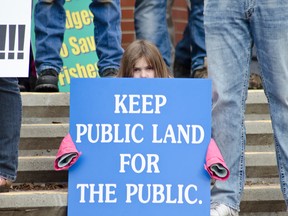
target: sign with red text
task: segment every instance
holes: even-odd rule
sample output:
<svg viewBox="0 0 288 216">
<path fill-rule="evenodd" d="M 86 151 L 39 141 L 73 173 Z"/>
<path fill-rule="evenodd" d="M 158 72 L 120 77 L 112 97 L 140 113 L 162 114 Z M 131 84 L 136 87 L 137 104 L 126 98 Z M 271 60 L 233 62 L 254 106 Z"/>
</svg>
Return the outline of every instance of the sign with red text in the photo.
<svg viewBox="0 0 288 216">
<path fill-rule="evenodd" d="M 29 61 L 30 45 L 31 11 L 31 0 L 10 0 L 8 1 L 2 1 L 0 9 L 0 69 L 0 77 L 27 77 L 29 70 Z"/>
<path fill-rule="evenodd" d="M 81 215 L 90 216 L 94 215 L 109 216 L 156 216 L 160 215 L 171 216 L 179 215 L 184 216 L 198 215 L 205 216 L 210 216 L 210 178 L 204 169 L 206 150 L 211 137 L 211 81 L 207 79 L 180 79 L 162 78 L 148 79 L 113 78 L 109 79 L 72 79 L 70 95 L 70 133 L 77 148 L 82 154 L 77 162 L 69 170 L 68 195 L 68 216 L 75 216 Z"/>
</svg>

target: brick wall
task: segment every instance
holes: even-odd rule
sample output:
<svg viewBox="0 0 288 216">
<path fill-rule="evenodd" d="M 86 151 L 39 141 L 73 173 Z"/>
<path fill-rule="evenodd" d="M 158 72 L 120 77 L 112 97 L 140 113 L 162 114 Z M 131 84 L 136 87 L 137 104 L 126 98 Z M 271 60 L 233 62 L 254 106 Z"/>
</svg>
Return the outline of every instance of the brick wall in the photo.
<svg viewBox="0 0 288 216">
<path fill-rule="evenodd" d="M 123 48 L 126 48 L 128 44 L 132 42 L 135 38 L 134 25 L 134 10 L 135 0 L 121 0 L 122 16 L 121 29 L 122 27 L 122 44 Z M 187 21 L 187 8 L 186 1 L 184 0 L 174 0 L 174 3 L 172 11 L 172 15 L 174 24 L 175 32 L 175 41 L 176 43 L 181 39 L 183 31 L 186 25 Z"/>
</svg>

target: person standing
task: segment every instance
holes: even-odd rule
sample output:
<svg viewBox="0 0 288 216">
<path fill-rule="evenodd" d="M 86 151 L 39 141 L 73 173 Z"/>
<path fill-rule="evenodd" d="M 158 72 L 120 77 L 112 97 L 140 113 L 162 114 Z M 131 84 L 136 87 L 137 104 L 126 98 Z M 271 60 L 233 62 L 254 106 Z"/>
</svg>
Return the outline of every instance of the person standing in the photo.
<svg viewBox="0 0 288 216">
<path fill-rule="evenodd" d="M 191 7 L 189 11 L 189 17 L 187 25 L 184 32 L 183 39 L 177 45 L 175 49 L 174 74 L 175 77 L 188 77 L 203 78 L 207 77 L 207 68 L 205 65 L 206 50 L 205 45 L 205 36 L 203 22 L 203 14 L 204 0 L 191 0 L 188 2 Z M 171 66 L 171 44 L 167 25 L 166 16 L 167 0 L 135 0 L 135 11 L 134 15 L 136 39 L 145 39 L 150 41 L 156 45 L 160 51 L 168 68 Z M 189 68 L 189 71 L 183 75 L 180 67 Z"/>
<path fill-rule="evenodd" d="M 58 75 L 62 69 L 63 65 L 63 62 L 60 55 L 60 50 L 62 46 L 65 30 L 66 13 L 64 7 L 65 0 L 38 0 L 35 7 L 34 17 L 35 23 L 35 42 L 36 50 L 35 63 L 38 76 L 35 86 L 35 91 L 40 92 L 58 92 Z M 94 37 L 96 45 L 96 53 L 98 57 L 98 63 L 99 73 L 101 77 L 107 77 L 116 76 L 120 66 L 120 62 L 123 52 L 121 45 L 121 30 L 120 23 L 121 19 L 120 0 L 93 0 L 89 7 L 94 16 Z"/>
<path fill-rule="evenodd" d="M 171 45 L 166 18 L 167 0 L 136 0 L 135 3 L 134 20 L 136 39 L 144 39 L 149 41 L 156 45 L 162 55 L 165 62 L 168 68 L 171 66 Z"/>
<path fill-rule="evenodd" d="M 20 138 L 20 134 L 22 111 L 22 105 L 19 87 L 17 78 L 0 78 L 0 136 L 0 192 L 8 192 L 12 182 L 16 180 L 17 175 L 18 161 L 18 147 Z"/>
<path fill-rule="evenodd" d="M 96 52 L 99 60 L 97 64 L 99 69 L 99 73 L 101 77 L 112 77 L 117 76 L 119 70 L 120 64 L 122 57 L 124 51 L 121 45 L 122 40 L 121 21 L 121 13 L 120 0 L 93 0 L 89 7 L 94 16 L 94 35 L 96 47 Z"/>
<path fill-rule="evenodd" d="M 204 16 L 203 12 L 204 6 L 204 0 L 190 0 L 186 3 L 190 3 L 188 9 L 188 21 L 186 26 L 184 30 L 182 39 L 177 43 L 175 50 L 175 56 L 173 72 L 175 77 L 206 78 L 207 78 L 207 74 L 206 51 L 205 41 L 204 22 Z"/>
<path fill-rule="evenodd" d="M 269 104 L 270 112 L 275 140 L 276 154 L 281 187 L 285 202 L 288 207 L 288 135 L 287 131 L 288 127 L 288 44 L 288 2 L 280 0 L 264 0 L 260 1 L 254 0 L 205 0 L 204 21 L 208 62 L 208 77 L 212 79 L 213 93 L 212 126 L 212 137 L 217 143 L 231 172 L 228 180 L 224 182 L 216 181 L 211 191 L 211 216 L 236 216 L 240 210 L 240 203 L 245 182 L 245 150 L 246 138 L 244 121 L 245 117 L 245 107 L 250 71 L 249 69 L 253 44 L 255 44 L 264 88 Z"/>
<path fill-rule="evenodd" d="M 58 83 L 58 75 L 62 69 L 63 63 L 60 53 L 64 37 L 65 27 L 66 15 L 64 7 L 65 0 L 38 0 L 36 4 L 34 12 L 35 32 L 35 47 L 36 51 L 35 58 L 35 63 L 36 71 L 38 75 L 35 86 L 34 90 L 37 92 L 59 92 Z"/>
</svg>

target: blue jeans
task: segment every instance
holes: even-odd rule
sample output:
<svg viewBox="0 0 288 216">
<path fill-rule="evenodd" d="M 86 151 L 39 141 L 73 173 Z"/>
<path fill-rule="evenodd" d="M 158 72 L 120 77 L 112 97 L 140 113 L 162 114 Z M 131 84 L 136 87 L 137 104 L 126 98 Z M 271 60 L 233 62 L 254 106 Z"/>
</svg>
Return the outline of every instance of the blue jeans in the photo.
<svg viewBox="0 0 288 216">
<path fill-rule="evenodd" d="M 14 181 L 16 178 L 18 163 L 18 147 L 20 138 L 21 116 L 22 109 L 21 98 L 19 89 L 18 84 L 18 80 L 15 78 L 0 78 L 0 133 L 0 176 L 12 181 Z"/>
<path fill-rule="evenodd" d="M 190 65 L 191 63 L 191 70 L 192 72 L 198 69 L 202 69 L 204 66 L 204 59 L 206 56 L 205 38 L 204 25 L 204 17 L 203 12 L 204 4 L 204 0 L 190 0 L 191 4 L 191 9 L 189 13 L 188 22 L 186 26 L 184 31 L 182 40 L 179 41 L 175 49 L 175 57 L 181 64 Z"/>
<path fill-rule="evenodd" d="M 93 0 L 89 7 L 94 16 L 94 34 L 96 46 L 96 52 L 99 60 L 98 61 L 99 74 L 101 75 L 104 70 L 111 68 L 119 69 L 121 59 L 123 54 L 123 50 L 121 44 L 122 37 L 121 26 L 121 15 L 120 0 Z"/>
<path fill-rule="evenodd" d="M 55 0 L 51 3 L 47 3 L 52 0 L 38 0 L 35 9 L 35 25 L 36 47 L 36 57 L 35 59 L 36 69 L 38 73 L 45 69 L 51 68 L 55 70 L 59 73 L 61 71 L 63 64 L 60 54 L 60 50 L 62 45 L 65 28 L 65 22 L 66 16 L 64 7 L 65 0 Z M 104 70 L 108 68 L 112 68 L 119 69 L 121 59 L 123 54 L 123 50 L 121 46 L 121 24 L 120 26 L 121 19 L 120 0 L 93 0 L 89 7 L 94 16 L 94 34 L 96 46 L 96 51 L 98 58 L 98 65 L 100 76 Z"/>
<path fill-rule="evenodd" d="M 139 39 L 145 39 L 150 41 L 156 45 L 160 51 L 167 66 L 170 67 L 171 63 L 171 58 L 170 39 L 166 19 L 166 12 L 167 4 L 166 0 L 136 0 L 135 3 L 134 19 L 136 38 Z"/>
<path fill-rule="evenodd" d="M 264 0 L 260 1 L 252 0 L 248 1 L 244 0 L 205 0 L 204 18 L 209 75 L 212 80 L 213 90 L 212 129 L 212 137 L 216 140 L 228 166 L 231 172 L 230 178 L 224 182 L 217 181 L 211 192 L 211 202 L 224 204 L 233 208 L 239 211 L 239 207 L 245 181 L 245 159 L 244 155 L 246 140 L 246 132 L 244 122 L 245 103 L 247 96 L 247 91 L 249 76 L 249 68 L 251 59 L 252 47 L 253 41 L 256 47 L 258 59 L 265 92 L 269 102 L 270 112 L 275 139 L 275 145 L 282 192 L 287 206 L 288 204 L 288 135 L 287 131 L 288 127 L 288 63 L 287 59 L 288 53 L 288 2 L 281 0 Z"/>
<path fill-rule="evenodd" d="M 47 0 L 38 0 L 35 7 L 34 17 L 35 27 L 35 41 L 36 51 L 35 62 L 36 70 L 38 74 L 42 71 L 49 68 L 53 69 L 59 73 L 61 71 L 63 64 L 62 60 L 60 56 L 60 50 L 62 45 L 65 29 L 66 14 L 63 6 L 66 0 L 53 0 L 55 1 Z"/>
</svg>

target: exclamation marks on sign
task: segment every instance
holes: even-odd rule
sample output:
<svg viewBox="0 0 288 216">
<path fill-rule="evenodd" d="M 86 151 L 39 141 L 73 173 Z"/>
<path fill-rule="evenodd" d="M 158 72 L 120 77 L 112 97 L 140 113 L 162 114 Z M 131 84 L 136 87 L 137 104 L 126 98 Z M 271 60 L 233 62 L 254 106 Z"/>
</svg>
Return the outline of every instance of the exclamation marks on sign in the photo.
<svg viewBox="0 0 288 216">
<path fill-rule="evenodd" d="M 7 59 L 11 60 L 12 59 L 24 59 L 24 49 L 25 29 L 25 25 L 0 25 L 0 60 L 2 59 L 6 59 L 6 50 L 8 48 L 8 52 Z M 8 39 L 8 47 L 6 48 L 6 41 L 7 37 Z M 8 28 L 8 36 L 7 33 L 7 26 Z M 17 47 L 17 50 L 14 49 Z M 17 35 L 18 37 L 15 36 Z M 17 56 L 16 54 L 17 51 Z"/>
<path fill-rule="evenodd" d="M 15 43 L 15 37 L 16 29 L 16 25 L 9 25 L 9 46 L 8 59 L 14 59 L 14 55 Z"/>
<path fill-rule="evenodd" d="M 5 59 L 5 48 L 6 36 L 7 26 L 5 25 L 0 25 L 0 60 L 3 59 Z"/>
<path fill-rule="evenodd" d="M 25 29 L 25 25 L 18 25 L 18 52 L 17 59 L 24 59 L 24 45 Z"/>
</svg>

